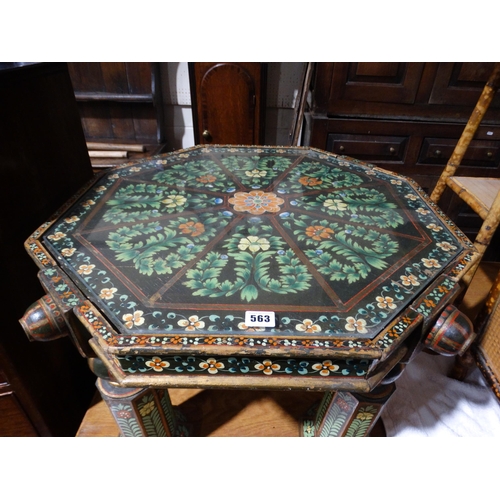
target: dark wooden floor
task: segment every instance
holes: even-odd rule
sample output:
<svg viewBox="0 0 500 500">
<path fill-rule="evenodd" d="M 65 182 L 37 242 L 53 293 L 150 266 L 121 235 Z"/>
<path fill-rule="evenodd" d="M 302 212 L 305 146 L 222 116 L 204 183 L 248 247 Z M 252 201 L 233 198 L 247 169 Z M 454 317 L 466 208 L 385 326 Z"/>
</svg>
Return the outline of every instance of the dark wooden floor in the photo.
<svg viewBox="0 0 500 500">
<path fill-rule="evenodd" d="M 299 428 L 301 419 L 307 411 L 312 406 L 322 397 L 322 393 L 308 392 L 257 391 L 208 390 L 196 389 L 173 389 L 169 391 L 173 405 L 178 405 L 193 426 L 192 433 L 196 436 L 232 437 L 253 436 L 282 437 L 299 436 Z M 118 428 L 104 403 L 97 393 L 81 425 L 76 437 L 111 437 L 119 435 Z M 461 309 L 473 318 L 476 314 L 500 267 L 499 263 L 483 263 L 477 273 L 465 297 Z M 372 437 L 383 437 L 386 433 L 380 418 L 372 433 Z"/>
</svg>

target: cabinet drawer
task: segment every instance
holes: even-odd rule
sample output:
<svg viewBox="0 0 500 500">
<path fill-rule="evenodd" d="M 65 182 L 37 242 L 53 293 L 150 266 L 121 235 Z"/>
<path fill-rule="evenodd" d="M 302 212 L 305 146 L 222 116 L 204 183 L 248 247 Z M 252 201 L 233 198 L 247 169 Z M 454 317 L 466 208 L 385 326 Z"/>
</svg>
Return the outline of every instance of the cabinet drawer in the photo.
<svg viewBox="0 0 500 500">
<path fill-rule="evenodd" d="M 361 160 L 376 162 L 377 161 L 403 162 L 404 160 L 408 137 L 402 136 L 391 136 L 371 135 L 359 134 L 361 135 L 343 134 L 329 134 L 327 142 L 327 150 L 336 154 L 349 156 Z"/>
<path fill-rule="evenodd" d="M 498 164 L 500 157 L 500 141 L 494 141 L 472 140 L 461 163 L 462 165 L 471 166 L 489 167 L 494 168 Z M 422 143 L 422 146 L 419 157 L 419 163 L 424 164 L 430 164 L 445 165 L 451 156 L 458 140 L 446 138 L 425 138 Z"/>
</svg>

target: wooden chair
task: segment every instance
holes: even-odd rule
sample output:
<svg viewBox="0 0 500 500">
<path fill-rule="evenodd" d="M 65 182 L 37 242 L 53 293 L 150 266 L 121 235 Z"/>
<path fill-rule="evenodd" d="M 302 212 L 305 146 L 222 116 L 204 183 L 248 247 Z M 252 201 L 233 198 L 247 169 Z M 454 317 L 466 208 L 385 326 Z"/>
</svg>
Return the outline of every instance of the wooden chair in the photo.
<svg viewBox="0 0 500 500">
<path fill-rule="evenodd" d="M 438 203 L 447 187 L 460 197 L 483 221 L 474 243 L 481 256 L 463 278 L 464 286 L 468 287 L 487 249 L 500 222 L 500 178 L 466 177 L 454 175 L 460 165 L 469 145 L 500 85 L 500 62 L 494 68 L 451 156 L 436 185 L 430 196 L 433 202 Z M 478 364 L 495 390 L 495 394 L 500 397 L 499 385 L 500 375 L 500 334 L 498 330 L 500 323 L 500 310 L 498 306 L 500 291 L 500 272 L 489 293 L 488 298 L 483 310 L 474 320 L 474 326 L 479 340 L 462 356 L 458 357 L 449 375 L 453 378 L 463 381 L 473 364 Z"/>
<path fill-rule="evenodd" d="M 465 153 L 490 104 L 494 97 L 500 83 L 500 63 L 496 63 L 493 72 L 488 80 L 476 105 L 448 162 L 430 196 L 433 202 L 438 203 L 443 193 L 447 187 L 457 194 L 469 207 L 484 220 L 475 239 L 474 244 L 480 253 L 480 257 L 472 268 L 463 278 L 464 284 L 468 286 L 500 222 L 500 179 L 496 178 L 470 177 L 463 177 L 454 175 L 462 161 Z"/>
<path fill-rule="evenodd" d="M 482 309 L 476 318 L 474 326 L 478 336 L 475 342 L 472 346 L 469 354 L 472 359 L 480 368 L 486 380 L 492 389 L 496 397 L 500 400 L 500 273 L 499 271 L 492 286 Z"/>
</svg>

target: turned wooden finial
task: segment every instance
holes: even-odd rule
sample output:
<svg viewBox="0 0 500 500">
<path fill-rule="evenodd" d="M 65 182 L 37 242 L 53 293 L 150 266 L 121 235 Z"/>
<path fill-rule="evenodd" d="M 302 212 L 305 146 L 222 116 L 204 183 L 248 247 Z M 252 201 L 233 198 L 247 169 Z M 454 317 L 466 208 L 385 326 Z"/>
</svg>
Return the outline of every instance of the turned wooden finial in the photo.
<svg viewBox="0 0 500 500">
<path fill-rule="evenodd" d="M 447 356 L 462 355 L 472 343 L 476 336 L 470 319 L 453 305 L 448 305 L 444 310 L 429 333 L 424 342 L 425 346 L 437 353 Z"/>
<path fill-rule="evenodd" d="M 68 335 L 69 331 L 64 318 L 57 306 L 49 295 L 45 295 L 40 299 L 35 302 L 28 308 L 23 316 L 19 321 L 30 341 L 51 341 Z"/>
</svg>

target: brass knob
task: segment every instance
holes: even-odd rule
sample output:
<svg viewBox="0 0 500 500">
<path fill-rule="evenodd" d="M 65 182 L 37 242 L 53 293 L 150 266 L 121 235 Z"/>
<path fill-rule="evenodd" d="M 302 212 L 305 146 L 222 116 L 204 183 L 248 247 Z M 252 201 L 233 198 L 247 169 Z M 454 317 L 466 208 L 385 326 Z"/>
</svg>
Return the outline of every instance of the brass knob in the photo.
<svg viewBox="0 0 500 500">
<path fill-rule="evenodd" d="M 493 153 L 490 151 L 487 152 L 487 157 L 490 158 L 493 156 Z"/>
<path fill-rule="evenodd" d="M 340 147 L 339 145 L 339 151 L 343 152 L 345 149 L 345 147 L 341 145 Z"/>
<path fill-rule="evenodd" d="M 212 137 L 209 131 L 208 130 L 204 130 L 202 134 L 203 138 L 207 141 L 209 141 L 213 138 Z"/>
<path fill-rule="evenodd" d="M 396 151 L 394 147 L 391 147 L 389 150 L 389 152 L 392 154 L 396 152 L 394 151 Z"/>
<path fill-rule="evenodd" d="M 436 150 L 435 153 L 436 156 L 441 156 L 442 153 L 441 150 Z"/>
</svg>

